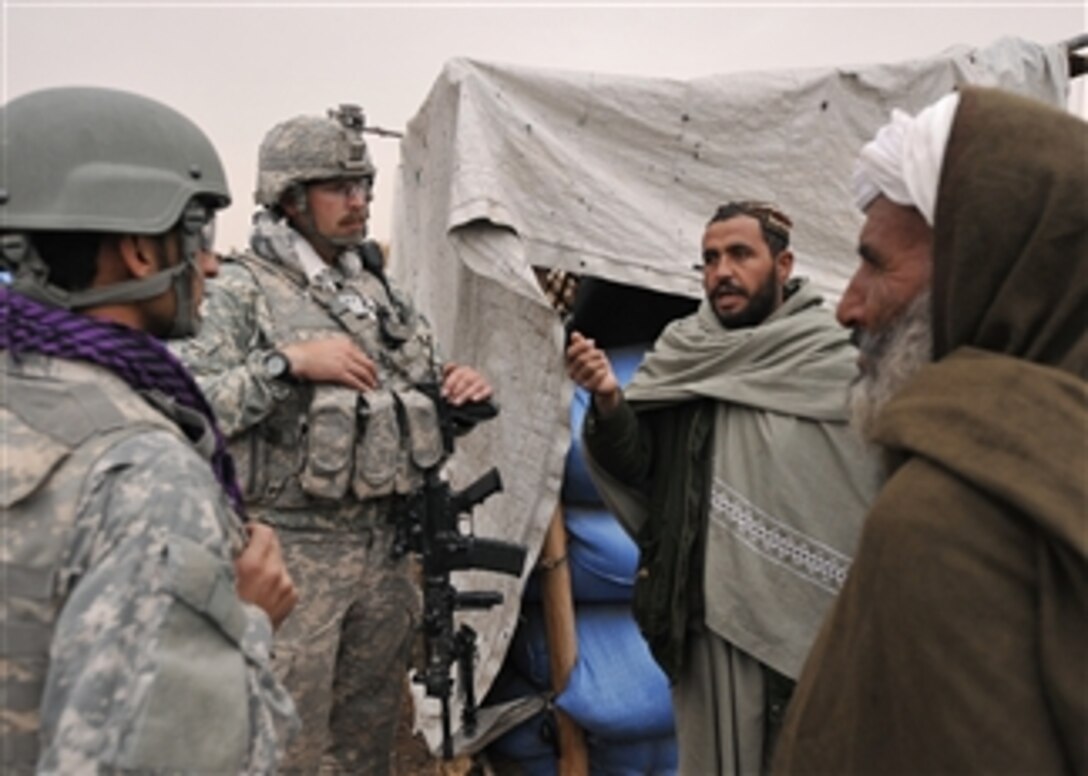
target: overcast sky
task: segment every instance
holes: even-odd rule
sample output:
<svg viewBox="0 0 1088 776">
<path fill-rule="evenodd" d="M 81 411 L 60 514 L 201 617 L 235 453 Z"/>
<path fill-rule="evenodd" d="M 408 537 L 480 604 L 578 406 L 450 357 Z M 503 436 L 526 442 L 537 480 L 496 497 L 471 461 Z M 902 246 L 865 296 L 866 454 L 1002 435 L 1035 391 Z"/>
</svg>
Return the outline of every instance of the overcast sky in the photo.
<svg viewBox="0 0 1088 776">
<path fill-rule="evenodd" d="M 414 116 L 448 59 L 462 57 L 532 66 L 683 79 L 727 72 L 869 64 L 925 58 L 954 45 L 986 45 L 1003 36 L 1016 35 L 1042 44 L 1065 40 L 1088 30 L 1084 2 L 999 2 L 915 3 L 890 2 L 606 3 L 502 3 L 252 2 L 53 2 L 49 0 L 0 0 L 1 95 L 5 101 L 28 91 L 57 85 L 97 85 L 136 91 L 168 103 L 193 119 L 209 134 L 224 159 L 235 203 L 220 221 L 220 248 L 244 245 L 252 210 L 257 148 L 265 132 L 278 121 L 302 113 L 318 114 L 342 101 L 362 104 L 371 124 L 399 130 Z M 370 231 L 376 238 L 389 239 L 397 140 L 374 138 L 369 143 L 380 172 Z M 1085 114 L 1083 88 L 1078 84 L 1073 108 Z"/>
</svg>

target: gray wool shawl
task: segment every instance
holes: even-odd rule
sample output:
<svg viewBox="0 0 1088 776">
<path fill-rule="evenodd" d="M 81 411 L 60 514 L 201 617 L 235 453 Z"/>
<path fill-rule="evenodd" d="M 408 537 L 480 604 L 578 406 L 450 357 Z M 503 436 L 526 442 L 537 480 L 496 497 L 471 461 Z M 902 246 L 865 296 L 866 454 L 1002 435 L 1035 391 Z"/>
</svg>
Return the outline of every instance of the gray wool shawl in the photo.
<svg viewBox="0 0 1088 776">
<path fill-rule="evenodd" d="M 865 511 L 877 484 L 877 465 L 848 426 L 847 387 L 857 372 L 855 349 L 808 283 L 793 283 L 791 296 L 766 321 L 755 327 L 731 330 L 723 328 L 706 300 L 695 313 L 668 326 L 624 392 L 636 413 L 703 398 L 716 399 L 709 492 L 706 496 L 705 557 L 702 567 L 706 625 L 715 633 L 788 677 L 797 677 L 824 614 L 845 579 Z M 590 459 L 590 468 L 607 504 L 633 534 L 648 520 L 665 518 L 647 514 L 645 495 L 636 487 L 617 482 Z"/>
</svg>

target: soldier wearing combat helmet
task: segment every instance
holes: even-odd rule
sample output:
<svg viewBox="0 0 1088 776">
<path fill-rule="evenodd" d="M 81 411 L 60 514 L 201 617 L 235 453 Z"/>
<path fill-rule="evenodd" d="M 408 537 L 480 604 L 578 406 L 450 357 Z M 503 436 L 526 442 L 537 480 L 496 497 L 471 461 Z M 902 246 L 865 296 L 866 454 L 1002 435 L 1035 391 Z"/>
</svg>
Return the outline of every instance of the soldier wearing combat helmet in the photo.
<svg viewBox="0 0 1088 776">
<path fill-rule="evenodd" d="M 287 564 L 307 604 L 277 633 L 276 667 L 300 707 L 304 731 L 288 753 L 288 769 L 384 774 L 388 772 L 419 599 L 405 560 L 391 557 L 394 530 L 389 521 L 395 499 L 420 487 L 423 472 L 443 456 L 435 405 L 417 386 L 438 382 L 453 405 L 489 398 L 489 382 L 473 369 L 441 361 L 429 325 L 406 296 L 387 281 L 376 244 L 365 240 L 375 170 L 365 145 L 363 112 L 356 106 L 341 106 L 324 117 L 298 116 L 272 127 L 260 146 L 255 218 L 248 252 L 228 258 L 208 294 L 203 332 L 178 350 L 204 388 L 231 442 L 252 512 L 279 528 Z"/>
<path fill-rule="evenodd" d="M 0 420 L 8 453 L 0 458 L 0 503 L 3 507 L 0 573 L 5 592 L 0 614 L 0 667 L 6 687 L 0 703 L 0 768 L 5 772 L 262 772 L 275 770 L 287 730 L 298 723 L 289 696 L 274 678 L 268 661 L 273 627 L 289 613 L 297 597 L 269 527 L 244 523 L 241 496 L 230 459 L 206 401 L 189 373 L 155 338 L 187 335 L 198 328 L 204 275 L 216 271 L 210 243 L 215 212 L 230 202 L 219 156 L 201 130 L 178 112 L 144 97 L 106 89 L 68 88 L 31 93 L 0 107 L 0 268 L 12 274 L 11 288 L 0 288 Z"/>
</svg>

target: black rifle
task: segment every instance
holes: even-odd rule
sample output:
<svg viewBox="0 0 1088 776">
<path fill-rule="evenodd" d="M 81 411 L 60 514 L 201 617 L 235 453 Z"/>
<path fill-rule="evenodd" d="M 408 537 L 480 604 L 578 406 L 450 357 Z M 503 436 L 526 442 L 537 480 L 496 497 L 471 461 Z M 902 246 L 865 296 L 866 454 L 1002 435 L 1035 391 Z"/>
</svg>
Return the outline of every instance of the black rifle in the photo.
<svg viewBox="0 0 1088 776">
<path fill-rule="evenodd" d="M 414 674 L 413 681 L 424 686 L 427 696 L 440 699 L 442 704 L 443 758 L 449 760 L 454 756 L 449 708 L 453 682 L 450 672 L 456 662 L 464 698 L 462 722 L 465 733 L 470 736 L 475 732 L 477 707 L 474 690 L 474 665 L 477 654 L 475 630 L 463 623 L 455 629 L 454 612 L 458 610 L 487 609 L 502 603 L 503 595 L 495 591 L 458 592 L 450 582 L 450 573 L 456 570 L 477 569 L 493 571 L 517 577 L 522 573 L 526 554 L 525 546 L 461 533 L 459 519 L 503 487 L 498 470 L 493 468 L 462 491 L 455 491 L 439 476 L 440 462 L 424 472 L 424 484 L 419 490 L 406 497 L 399 512 L 393 553 L 397 557 L 412 551 L 420 556 L 423 576 L 423 629 L 426 665 Z M 455 408 L 442 398 L 437 383 L 416 386 L 434 401 L 438 414 L 446 457 L 453 453 L 453 438 L 470 430 L 478 422 L 494 417 L 498 410 L 489 401 Z"/>
</svg>

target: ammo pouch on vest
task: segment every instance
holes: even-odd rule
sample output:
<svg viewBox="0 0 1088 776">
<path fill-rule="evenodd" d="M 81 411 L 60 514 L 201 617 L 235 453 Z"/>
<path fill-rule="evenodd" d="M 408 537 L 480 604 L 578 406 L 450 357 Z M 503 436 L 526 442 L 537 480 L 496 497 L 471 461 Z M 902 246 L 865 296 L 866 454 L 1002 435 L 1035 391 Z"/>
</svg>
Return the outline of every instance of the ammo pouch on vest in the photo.
<svg viewBox="0 0 1088 776">
<path fill-rule="evenodd" d="M 355 446 L 355 468 L 352 483 L 353 492 L 359 500 L 390 494 L 393 490 L 399 453 L 401 446 L 396 401 L 393 394 L 386 390 L 375 390 L 361 396 L 359 411 L 361 428 Z"/>
<path fill-rule="evenodd" d="M 306 458 L 300 477 L 300 484 L 304 492 L 311 496 L 329 499 L 338 499 L 346 495 L 352 472 L 353 446 L 356 437 L 357 407 L 360 400 L 358 392 L 353 389 L 336 385 L 320 384 L 315 386 L 308 416 L 308 437 Z"/>
<path fill-rule="evenodd" d="M 402 446 L 397 475 L 396 489 L 398 493 L 407 494 L 423 485 L 423 471 L 438 464 L 444 453 L 437 408 L 431 398 L 417 390 L 409 389 L 395 392 L 403 408 L 406 427 L 406 444 Z"/>
<path fill-rule="evenodd" d="M 393 493 L 409 493 L 423 484 L 422 470 L 436 465 L 442 458 L 443 450 L 436 409 L 433 402 L 423 394 L 413 389 L 371 391 L 362 396 L 360 414 L 366 418 L 356 443 L 355 468 L 352 484 L 354 494 L 361 500 Z"/>
</svg>

